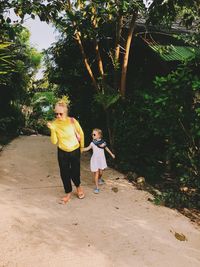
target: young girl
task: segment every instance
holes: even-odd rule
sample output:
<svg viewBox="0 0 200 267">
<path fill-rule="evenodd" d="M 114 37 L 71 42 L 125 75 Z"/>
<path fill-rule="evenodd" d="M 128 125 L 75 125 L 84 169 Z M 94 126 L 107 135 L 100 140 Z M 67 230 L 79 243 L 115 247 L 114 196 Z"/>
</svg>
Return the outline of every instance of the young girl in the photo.
<svg viewBox="0 0 200 267">
<path fill-rule="evenodd" d="M 99 193 L 99 184 L 101 184 L 103 183 L 103 179 L 101 179 L 103 172 L 103 171 L 107 166 L 104 150 L 105 150 L 113 157 L 111 158 L 115 158 L 115 155 L 111 152 L 107 146 L 105 141 L 102 138 L 102 131 L 99 129 L 95 128 L 92 132 L 92 136 L 93 140 L 88 147 L 84 148 L 83 151 L 88 151 L 92 148 L 93 152 L 90 162 L 90 166 L 91 170 L 94 174 L 96 188 L 94 189 L 94 193 Z"/>
</svg>

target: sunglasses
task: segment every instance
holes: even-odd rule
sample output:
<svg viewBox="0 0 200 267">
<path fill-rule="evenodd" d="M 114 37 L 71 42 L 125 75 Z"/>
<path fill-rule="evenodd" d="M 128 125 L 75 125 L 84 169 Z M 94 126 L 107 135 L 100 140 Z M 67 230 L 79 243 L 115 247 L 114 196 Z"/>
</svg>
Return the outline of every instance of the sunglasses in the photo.
<svg viewBox="0 0 200 267">
<path fill-rule="evenodd" d="M 55 113 L 56 116 L 59 116 L 57 115 L 61 116 L 65 113 Z"/>
</svg>

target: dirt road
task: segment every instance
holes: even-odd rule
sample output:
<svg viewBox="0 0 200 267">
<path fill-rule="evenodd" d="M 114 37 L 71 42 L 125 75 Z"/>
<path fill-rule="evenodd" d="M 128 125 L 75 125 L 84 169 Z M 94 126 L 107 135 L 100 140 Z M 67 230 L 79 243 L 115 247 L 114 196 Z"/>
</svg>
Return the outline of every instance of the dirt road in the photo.
<svg viewBox="0 0 200 267">
<path fill-rule="evenodd" d="M 185 217 L 176 211 L 163 207 L 156 206 L 146 200 L 151 196 L 145 192 L 136 190 L 133 186 L 123 179 L 123 175 L 111 169 L 105 171 L 106 184 L 102 186 L 100 195 L 93 194 L 93 182 L 89 168 L 89 154 L 82 155 L 82 182 L 86 195 L 85 199 L 79 200 L 74 193 L 71 201 L 66 205 L 58 205 L 58 200 L 63 194 L 63 190 L 59 176 L 56 158 L 56 148 L 50 142 L 48 137 L 38 136 L 22 137 L 15 140 L 0 153 L 0 209 L 1 213 L 0 222 L 0 267 L 130 267 L 200 267 L 200 230 Z M 186 235 L 187 241 L 180 241 L 174 237 L 175 232 Z M 113 192 L 112 187 L 118 188 Z"/>
</svg>

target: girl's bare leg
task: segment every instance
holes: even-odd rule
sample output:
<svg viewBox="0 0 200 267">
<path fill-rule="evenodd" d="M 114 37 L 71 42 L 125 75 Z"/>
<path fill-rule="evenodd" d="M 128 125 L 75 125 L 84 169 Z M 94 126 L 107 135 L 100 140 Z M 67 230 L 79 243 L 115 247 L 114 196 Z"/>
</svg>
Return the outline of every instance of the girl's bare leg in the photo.
<svg viewBox="0 0 200 267">
<path fill-rule="evenodd" d="M 98 180 L 99 184 L 99 185 L 103 185 L 104 184 L 104 180 L 102 179 L 103 171 L 104 170 L 99 169 L 99 182 Z"/>
<path fill-rule="evenodd" d="M 100 180 L 103 174 L 103 170 L 99 169 L 99 178 Z"/>
<path fill-rule="evenodd" d="M 99 174 L 99 169 L 98 171 L 94 173 L 95 183 L 97 190 L 98 188 L 99 184 L 98 186 Z"/>
</svg>

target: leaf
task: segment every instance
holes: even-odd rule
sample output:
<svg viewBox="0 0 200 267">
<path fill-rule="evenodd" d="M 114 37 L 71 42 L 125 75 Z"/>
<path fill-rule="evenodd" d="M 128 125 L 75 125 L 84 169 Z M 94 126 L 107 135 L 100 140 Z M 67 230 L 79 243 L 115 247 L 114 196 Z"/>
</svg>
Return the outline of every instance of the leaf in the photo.
<svg viewBox="0 0 200 267">
<path fill-rule="evenodd" d="M 184 234 L 175 232 L 175 234 L 174 234 L 177 240 L 178 239 L 180 241 L 187 241 L 187 239 L 185 235 Z"/>
<path fill-rule="evenodd" d="M 159 98 L 153 102 L 156 104 L 164 102 L 167 98 L 168 97 L 164 98 Z"/>
<path fill-rule="evenodd" d="M 112 191 L 116 193 L 118 192 L 118 188 L 116 187 L 112 187 Z"/>
</svg>

